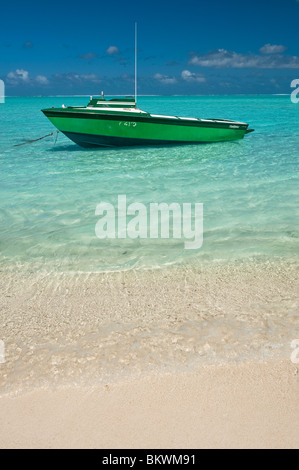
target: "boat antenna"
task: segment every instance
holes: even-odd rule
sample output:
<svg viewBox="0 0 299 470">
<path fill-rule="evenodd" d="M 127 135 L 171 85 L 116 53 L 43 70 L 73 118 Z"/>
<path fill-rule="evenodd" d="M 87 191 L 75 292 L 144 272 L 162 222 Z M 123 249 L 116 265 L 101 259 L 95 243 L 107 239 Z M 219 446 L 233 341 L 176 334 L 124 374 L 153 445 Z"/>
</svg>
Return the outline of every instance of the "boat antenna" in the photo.
<svg viewBox="0 0 299 470">
<path fill-rule="evenodd" d="M 137 107 L 137 22 L 135 22 L 135 107 Z"/>
</svg>

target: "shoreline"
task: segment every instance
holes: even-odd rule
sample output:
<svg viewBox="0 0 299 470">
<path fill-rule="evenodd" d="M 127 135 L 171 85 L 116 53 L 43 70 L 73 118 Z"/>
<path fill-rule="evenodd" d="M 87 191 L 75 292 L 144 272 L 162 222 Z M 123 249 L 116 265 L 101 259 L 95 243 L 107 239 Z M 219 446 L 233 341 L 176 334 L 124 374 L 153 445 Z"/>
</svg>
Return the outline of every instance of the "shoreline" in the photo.
<svg viewBox="0 0 299 470">
<path fill-rule="evenodd" d="M 0 448 L 50 448 L 150 449 L 235 448 L 299 448 L 299 377 L 297 367 L 289 361 L 278 361 L 274 363 L 258 363 L 252 362 L 233 365 L 204 366 L 195 373 L 177 374 L 167 374 L 114 384 L 107 384 L 90 388 L 74 387 L 64 387 L 55 391 L 37 390 L 14 398 L 0 397 L 0 417 L 2 425 L 0 431 Z"/>
<path fill-rule="evenodd" d="M 298 298 L 298 270 L 295 262 L 272 262 L 232 263 L 228 265 L 202 266 L 188 265 L 153 271 L 134 271 L 95 273 L 2 272 L 0 276 L 0 293 L 1 334 L 6 346 L 6 362 L 0 365 L 0 448 L 100 448 L 104 449 L 165 448 L 299 448 L 299 366 L 291 362 L 291 341 L 299 337 Z"/>
<path fill-rule="evenodd" d="M 193 265 L 174 267 L 158 271 L 131 271 L 93 274 L 59 273 L 0 273 L 0 305 L 1 325 L 0 338 L 5 344 L 5 363 L 0 365 L 0 395 L 27 391 L 46 385 L 56 387 L 76 383 L 82 386 L 139 378 L 154 373 L 176 373 L 191 372 L 209 364 L 238 363 L 249 361 L 272 361 L 289 358 L 291 353 L 290 343 L 299 336 L 298 299 L 298 272 L 295 263 L 264 263 L 260 262 L 201 267 Z"/>
</svg>

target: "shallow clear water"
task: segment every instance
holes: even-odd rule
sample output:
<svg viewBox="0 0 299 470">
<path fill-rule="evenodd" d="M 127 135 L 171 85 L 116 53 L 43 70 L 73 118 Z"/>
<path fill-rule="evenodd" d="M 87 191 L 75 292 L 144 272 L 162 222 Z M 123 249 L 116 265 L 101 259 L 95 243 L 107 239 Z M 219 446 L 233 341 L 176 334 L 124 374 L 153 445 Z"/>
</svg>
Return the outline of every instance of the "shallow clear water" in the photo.
<svg viewBox="0 0 299 470">
<path fill-rule="evenodd" d="M 208 97 L 195 96 L 191 97 L 139 97 L 139 107 L 151 112 L 195 117 L 232 119 L 247 122 L 256 130 L 241 141 L 211 144 L 165 147 L 114 149 L 81 149 L 60 133 L 55 147 L 53 137 L 19 147 L 11 146 L 45 135 L 55 129 L 39 110 L 45 107 L 68 105 L 86 105 L 88 97 L 8 98 L 0 108 L 0 249 L 2 266 L 8 268 L 17 264 L 19 268 L 86 271 L 95 271 L 163 266 L 188 260 L 203 263 L 253 257 L 292 257 L 298 251 L 298 201 L 299 105 L 292 104 L 289 96 L 260 96 Z M 152 240 L 148 239 L 100 240 L 95 236 L 95 224 L 99 218 L 95 214 L 96 205 L 103 200 L 116 206 L 118 194 L 126 194 L 128 203 L 173 202 L 204 203 L 204 242 L 201 250 L 184 250 L 184 240 Z"/>
<path fill-rule="evenodd" d="M 77 146 L 60 134 L 55 147 L 53 137 L 19 147 L 12 146 L 47 134 L 55 130 L 39 110 L 45 107 L 86 104 L 88 98 L 8 98 L 0 108 L 0 339 L 5 342 L 6 362 L 1 364 L 0 393 L 27 390 L 35 387 L 77 383 L 89 385 L 125 377 L 135 377 L 148 372 L 174 372 L 193 369 L 201 364 L 291 357 L 290 343 L 299 335 L 297 262 L 298 258 L 298 199 L 299 105 L 292 104 L 288 96 L 232 96 L 226 97 L 140 97 L 139 106 L 151 112 L 188 116 L 242 120 L 256 130 L 241 141 L 212 144 L 165 147 L 85 150 Z M 200 250 L 184 250 L 184 240 L 132 239 L 99 240 L 95 234 L 97 204 L 103 201 L 116 205 L 118 195 L 126 194 L 128 203 L 141 202 L 148 206 L 151 202 L 204 203 L 204 243 Z"/>
</svg>

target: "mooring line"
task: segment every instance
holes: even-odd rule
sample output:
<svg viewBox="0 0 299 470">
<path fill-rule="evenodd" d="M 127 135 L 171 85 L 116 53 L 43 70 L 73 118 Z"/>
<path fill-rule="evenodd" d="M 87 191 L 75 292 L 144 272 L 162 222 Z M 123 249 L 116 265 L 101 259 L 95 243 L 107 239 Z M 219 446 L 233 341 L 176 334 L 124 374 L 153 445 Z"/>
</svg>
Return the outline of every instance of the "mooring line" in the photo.
<svg viewBox="0 0 299 470">
<path fill-rule="evenodd" d="M 34 140 L 33 140 L 20 144 L 13 145 L 13 147 L 23 146 L 24 145 L 33 143 L 43 139 L 47 137 L 52 136 L 57 133 L 56 140 L 55 138 L 55 142 L 54 146 L 56 143 L 57 139 L 59 131 L 60 130 L 56 130 L 49 134 Z"/>
</svg>

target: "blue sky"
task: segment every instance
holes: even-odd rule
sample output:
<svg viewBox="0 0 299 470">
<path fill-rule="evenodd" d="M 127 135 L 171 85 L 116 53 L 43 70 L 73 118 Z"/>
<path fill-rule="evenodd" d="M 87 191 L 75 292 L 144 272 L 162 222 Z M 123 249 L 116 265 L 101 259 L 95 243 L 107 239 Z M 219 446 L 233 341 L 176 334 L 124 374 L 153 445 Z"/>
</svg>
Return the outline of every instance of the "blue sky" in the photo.
<svg viewBox="0 0 299 470">
<path fill-rule="evenodd" d="M 299 0 L 252 0 L 248 2 L 233 0 L 190 0 L 114 1 L 67 0 L 59 1 L 11 1 L 1 5 L 0 56 L 0 78 L 5 81 L 7 95 L 97 94 L 103 89 L 106 94 L 134 94 L 134 22 L 138 21 L 138 89 L 140 94 L 197 94 L 290 93 L 290 81 L 299 77 Z"/>
</svg>

